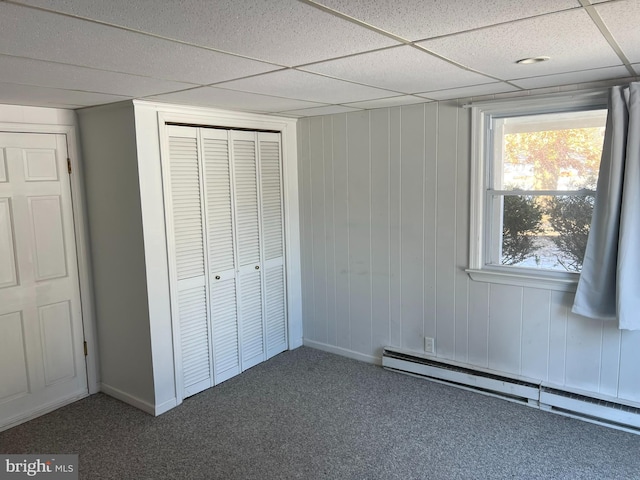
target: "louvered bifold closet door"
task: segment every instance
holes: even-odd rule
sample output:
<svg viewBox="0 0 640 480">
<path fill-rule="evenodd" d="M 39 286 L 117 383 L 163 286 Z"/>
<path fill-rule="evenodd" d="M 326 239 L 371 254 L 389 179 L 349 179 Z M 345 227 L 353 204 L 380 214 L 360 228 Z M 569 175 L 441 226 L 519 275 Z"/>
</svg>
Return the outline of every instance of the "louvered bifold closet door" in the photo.
<svg viewBox="0 0 640 480">
<path fill-rule="evenodd" d="M 284 248 L 283 209 L 282 192 L 281 151 L 280 134 L 272 133 L 258 133 L 261 197 L 261 218 L 262 226 L 265 310 L 266 356 L 269 358 L 287 349 L 287 334 Z"/>
<path fill-rule="evenodd" d="M 173 234 L 171 268 L 177 290 L 174 294 L 173 314 L 178 320 L 179 341 L 175 345 L 181 358 L 183 397 L 187 397 L 212 386 L 212 376 L 210 356 L 210 333 L 208 317 L 205 244 L 201 184 L 201 174 L 197 133 L 196 129 L 186 127 L 168 126 L 169 163 L 168 170 L 170 179 L 169 183 L 168 202 L 170 206 L 170 230 Z"/>
<path fill-rule="evenodd" d="M 264 339 L 262 275 L 258 189 L 257 149 L 256 134 L 252 132 L 230 131 L 232 147 L 233 183 L 235 207 L 235 226 L 238 266 L 238 297 L 241 360 L 242 371 L 265 360 Z"/>
<path fill-rule="evenodd" d="M 213 343 L 214 380 L 217 384 L 241 372 L 237 311 L 236 260 L 233 230 L 233 212 L 230 155 L 227 130 L 201 129 L 205 184 L 208 257 L 210 282 L 211 323 Z"/>
</svg>

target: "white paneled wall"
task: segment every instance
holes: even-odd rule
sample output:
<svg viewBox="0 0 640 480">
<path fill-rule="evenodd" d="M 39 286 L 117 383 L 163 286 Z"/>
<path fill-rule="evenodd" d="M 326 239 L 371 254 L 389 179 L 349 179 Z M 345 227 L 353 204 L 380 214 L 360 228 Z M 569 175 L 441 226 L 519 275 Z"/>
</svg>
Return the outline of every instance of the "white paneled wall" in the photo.
<svg viewBox="0 0 640 480">
<path fill-rule="evenodd" d="M 620 332 L 614 324 L 582 318 L 571 313 L 572 294 L 524 287 L 473 282 L 464 271 L 468 263 L 469 223 L 470 112 L 453 101 L 423 104 L 302 119 L 298 123 L 299 177 L 301 212 L 304 342 L 366 360 L 378 359 L 386 345 L 423 352 L 423 337 L 434 337 L 437 356 L 491 369 L 630 400 L 640 401 L 640 332 Z"/>
</svg>

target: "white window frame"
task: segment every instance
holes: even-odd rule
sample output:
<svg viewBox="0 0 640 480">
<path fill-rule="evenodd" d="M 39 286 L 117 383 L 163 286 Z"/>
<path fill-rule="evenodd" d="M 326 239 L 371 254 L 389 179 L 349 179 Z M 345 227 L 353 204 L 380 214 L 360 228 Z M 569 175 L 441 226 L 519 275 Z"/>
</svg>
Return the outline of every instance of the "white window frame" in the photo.
<svg viewBox="0 0 640 480">
<path fill-rule="evenodd" d="M 579 273 L 567 272 L 560 272 L 520 267 L 494 265 L 486 263 L 486 254 L 488 242 L 488 217 L 485 213 L 486 205 L 486 192 L 489 180 L 490 142 L 490 128 L 493 117 L 556 113 L 607 108 L 606 90 L 592 90 L 551 95 L 483 102 L 471 105 L 472 115 L 472 126 L 470 194 L 470 235 L 469 268 L 465 270 L 473 280 L 484 282 L 540 288 L 563 291 L 575 291 L 579 277 Z"/>
</svg>

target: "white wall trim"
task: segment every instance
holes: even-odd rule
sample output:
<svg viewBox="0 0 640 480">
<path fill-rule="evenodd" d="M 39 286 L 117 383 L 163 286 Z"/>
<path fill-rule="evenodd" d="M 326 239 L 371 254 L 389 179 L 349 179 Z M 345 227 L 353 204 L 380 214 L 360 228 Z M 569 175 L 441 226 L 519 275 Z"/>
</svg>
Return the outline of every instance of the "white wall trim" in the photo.
<svg viewBox="0 0 640 480">
<path fill-rule="evenodd" d="M 104 393 L 117 399 L 123 402 L 133 406 L 151 415 L 156 415 L 156 407 L 150 403 L 143 400 L 104 383 L 100 383 L 100 390 Z"/>
<path fill-rule="evenodd" d="M 77 133 L 77 118 L 74 111 L 68 110 L 31 107 L 23 107 L 8 105 L 0 105 L 0 118 L 10 118 L 15 115 L 16 122 L 0 122 L 0 131 L 23 133 L 41 133 L 62 134 L 66 135 L 67 147 L 67 152 L 71 162 L 73 172 L 70 177 L 78 267 L 84 335 L 84 339 L 88 345 L 88 354 L 86 358 L 88 391 L 89 395 L 100 391 L 99 360 L 97 343 L 90 255 L 87 218 L 79 139 Z"/>
<path fill-rule="evenodd" d="M 377 365 L 382 365 L 382 358 L 380 357 L 363 354 L 355 351 L 327 344 L 306 339 L 303 340 L 303 345 L 320 350 L 339 355 L 364 362 Z"/>
<path fill-rule="evenodd" d="M 174 408 L 178 405 L 177 398 L 173 398 L 160 404 L 156 404 L 155 409 L 155 416 L 158 416 Z"/>
<path fill-rule="evenodd" d="M 159 138 L 159 163 L 163 165 L 162 157 L 167 153 L 166 134 L 166 124 L 171 123 L 228 128 L 275 131 L 281 133 L 284 207 L 287 309 L 289 349 L 295 348 L 301 344 L 302 330 L 301 277 L 299 219 L 296 119 L 247 113 L 241 113 L 217 109 L 182 106 L 153 102 L 133 100 L 136 110 L 154 111 L 157 116 L 157 134 Z M 178 405 L 182 400 L 182 382 L 179 357 L 180 353 L 174 342 L 173 359 L 175 376 L 174 384 Z M 173 275 L 168 264 L 166 275 L 169 287 L 174 292 Z M 174 340 L 179 338 L 178 326 L 172 322 L 172 333 Z M 167 244 L 167 260 L 171 245 Z M 166 183 L 166 171 L 162 180 Z M 145 162 L 155 160 L 146 158 Z M 165 233 L 167 219 L 165 214 Z M 171 242 L 168 235 L 167 243 Z"/>
</svg>

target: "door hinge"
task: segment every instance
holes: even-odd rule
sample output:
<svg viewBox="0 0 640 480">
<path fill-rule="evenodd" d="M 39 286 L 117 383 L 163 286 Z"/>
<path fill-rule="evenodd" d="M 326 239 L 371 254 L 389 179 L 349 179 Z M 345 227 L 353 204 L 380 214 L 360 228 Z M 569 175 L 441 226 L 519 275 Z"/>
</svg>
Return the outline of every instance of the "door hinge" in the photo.
<svg viewBox="0 0 640 480">
<path fill-rule="evenodd" d="M 86 341 L 83 342 L 84 350 L 84 355 L 87 356 L 88 356 L 88 346 Z"/>
<path fill-rule="evenodd" d="M 70 175 L 72 172 L 72 170 L 70 158 L 67 158 L 67 162 L 68 172 Z"/>
</svg>

